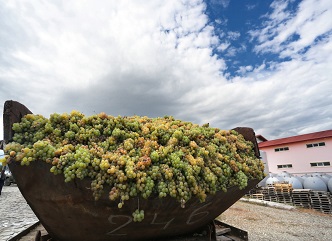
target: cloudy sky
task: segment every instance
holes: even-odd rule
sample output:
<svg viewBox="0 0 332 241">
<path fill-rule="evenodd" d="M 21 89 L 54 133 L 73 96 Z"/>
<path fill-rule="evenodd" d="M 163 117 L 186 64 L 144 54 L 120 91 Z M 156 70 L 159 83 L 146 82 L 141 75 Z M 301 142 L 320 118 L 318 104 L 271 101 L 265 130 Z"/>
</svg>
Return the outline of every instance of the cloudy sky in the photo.
<svg viewBox="0 0 332 241">
<path fill-rule="evenodd" d="M 3 112 L 3 105 L 6 100 L 15 100 L 25 104 L 34 114 L 41 114 L 47 117 L 54 112 L 60 113 L 78 110 L 87 115 L 103 112 L 112 115 L 145 115 L 151 117 L 171 115 L 175 118 L 200 124 L 209 122 L 211 126 L 223 129 L 229 129 L 239 126 L 249 126 L 269 140 L 290 136 L 332 129 L 332 0 L 326 0 L 249 0 L 124 0 L 118 1 L 96 0 L 56 0 L 50 1 L 28 0 L 0 0 L 0 111 Z M 1 127 L 0 138 L 4 135 Z"/>
</svg>

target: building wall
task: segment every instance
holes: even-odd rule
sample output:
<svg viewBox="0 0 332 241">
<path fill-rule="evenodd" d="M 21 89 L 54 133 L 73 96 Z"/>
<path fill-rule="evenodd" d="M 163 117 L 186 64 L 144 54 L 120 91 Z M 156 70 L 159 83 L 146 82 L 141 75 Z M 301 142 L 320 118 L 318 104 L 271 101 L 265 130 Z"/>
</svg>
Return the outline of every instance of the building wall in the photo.
<svg viewBox="0 0 332 241">
<path fill-rule="evenodd" d="M 325 139 L 320 139 L 280 145 L 277 146 L 261 147 L 260 150 L 266 152 L 266 154 L 269 170 L 272 173 L 279 173 L 283 171 L 286 171 L 293 174 L 299 174 L 319 172 L 327 173 L 332 174 L 332 138 L 323 138 Z M 317 143 L 320 142 L 324 142 L 326 146 L 319 146 L 315 147 L 307 148 L 306 144 Z M 330 162 L 330 166 L 317 166 L 313 167 L 310 163 L 319 163 L 322 162 Z M 290 149 L 276 152 L 275 149 L 278 148 L 285 148 L 286 146 Z M 293 166 L 289 168 L 286 167 L 282 168 L 278 168 L 278 165 L 288 165 L 290 164 Z"/>
</svg>

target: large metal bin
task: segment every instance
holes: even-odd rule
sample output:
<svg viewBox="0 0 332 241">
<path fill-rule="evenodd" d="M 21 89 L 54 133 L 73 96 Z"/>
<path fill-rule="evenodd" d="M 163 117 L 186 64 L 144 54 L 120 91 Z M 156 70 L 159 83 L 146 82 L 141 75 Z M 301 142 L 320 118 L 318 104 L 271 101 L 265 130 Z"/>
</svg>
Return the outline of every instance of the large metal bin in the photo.
<svg viewBox="0 0 332 241">
<path fill-rule="evenodd" d="M 88 179 L 76 180 L 65 184 L 63 176 L 50 173 L 50 165 L 42 161 L 36 161 L 27 166 L 22 166 L 18 163 L 13 161 L 9 165 L 17 183 L 19 189 L 29 205 L 52 238 L 58 241 L 99 241 L 138 240 L 158 240 L 167 237 L 189 233 L 208 224 L 232 205 L 257 184 L 261 180 L 250 180 L 246 189 L 240 190 L 236 187 L 230 187 L 227 192 L 220 191 L 213 195 L 209 195 L 205 202 L 201 203 L 195 198 L 188 201 L 183 209 L 175 199 L 168 197 L 164 198 L 152 197 L 148 199 L 138 198 L 130 198 L 120 210 L 117 206 L 117 202 L 109 201 L 107 187 L 98 202 L 94 200 Z M 4 143 L 10 142 L 13 135 L 12 126 L 14 122 L 19 122 L 22 117 L 31 112 L 28 108 L 16 101 L 6 101 L 4 108 Z M 253 130 L 249 128 L 234 128 L 246 138 L 254 143 L 256 156 L 259 155 L 258 147 Z M 138 208 L 145 210 L 145 219 L 141 222 L 133 222 L 132 213 Z"/>
</svg>

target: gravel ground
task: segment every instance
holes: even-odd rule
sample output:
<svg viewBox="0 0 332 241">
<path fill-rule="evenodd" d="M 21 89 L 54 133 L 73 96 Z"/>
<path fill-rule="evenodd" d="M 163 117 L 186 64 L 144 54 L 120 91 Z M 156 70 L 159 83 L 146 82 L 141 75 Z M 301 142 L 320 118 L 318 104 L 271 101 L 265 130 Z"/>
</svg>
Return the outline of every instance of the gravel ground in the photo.
<svg viewBox="0 0 332 241">
<path fill-rule="evenodd" d="M 254 241 L 332 241 L 332 214 L 326 214 L 310 209 L 297 208 L 292 210 L 279 209 L 240 201 L 238 201 L 221 215 L 218 219 L 223 222 L 246 231 L 248 232 L 249 240 Z"/>
<path fill-rule="evenodd" d="M 296 208 L 292 210 L 288 210 L 276 208 L 240 201 L 239 201 L 219 216 L 219 220 L 233 226 L 248 231 L 250 241 L 332 241 L 332 214 L 324 214 L 313 210 Z M 38 220 L 24 199 L 16 185 L 12 185 L 8 187 L 4 187 L 0 200 L 0 240 L 5 241 L 11 238 L 33 224 Z"/>
</svg>

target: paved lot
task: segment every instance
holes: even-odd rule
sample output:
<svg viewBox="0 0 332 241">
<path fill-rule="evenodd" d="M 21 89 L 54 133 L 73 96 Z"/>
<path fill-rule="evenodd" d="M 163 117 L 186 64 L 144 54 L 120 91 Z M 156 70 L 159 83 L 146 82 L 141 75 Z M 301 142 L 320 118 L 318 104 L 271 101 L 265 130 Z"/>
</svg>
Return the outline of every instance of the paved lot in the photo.
<svg viewBox="0 0 332 241">
<path fill-rule="evenodd" d="M 1 193 L 0 198 L 0 241 L 6 241 L 12 238 L 22 231 L 29 227 L 38 221 L 38 219 L 33 212 L 21 194 L 17 186 L 13 185 L 10 186 L 4 186 Z"/>
</svg>

